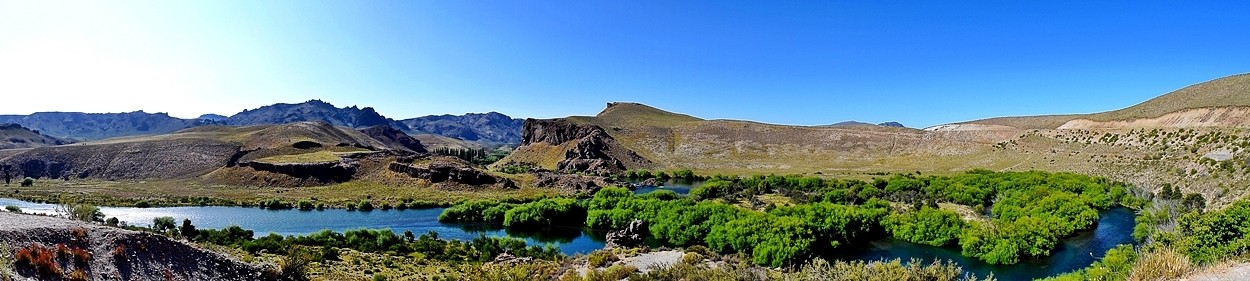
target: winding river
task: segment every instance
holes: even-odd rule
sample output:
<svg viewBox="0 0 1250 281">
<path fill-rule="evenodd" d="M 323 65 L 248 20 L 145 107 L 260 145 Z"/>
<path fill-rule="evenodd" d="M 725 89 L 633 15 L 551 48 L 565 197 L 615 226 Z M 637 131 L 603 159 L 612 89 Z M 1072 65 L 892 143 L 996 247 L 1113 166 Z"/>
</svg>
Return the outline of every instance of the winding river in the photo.
<svg viewBox="0 0 1250 281">
<path fill-rule="evenodd" d="M 274 233 L 285 235 L 306 234 L 326 229 L 342 232 L 350 229 L 365 228 L 389 228 L 399 232 L 410 230 L 419 235 L 432 231 L 438 232 L 440 238 L 468 240 L 479 236 L 523 238 L 530 243 L 551 243 L 556 245 L 566 254 L 585 254 L 603 247 L 605 232 L 573 227 L 556 227 L 532 231 L 504 230 L 497 225 L 483 224 L 451 224 L 438 222 L 437 218 L 443 209 L 351 211 L 332 209 L 318 211 L 278 210 L 239 207 L 208 206 L 204 207 L 164 207 L 158 208 L 102 207 L 101 211 L 108 217 L 115 217 L 131 225 L 150 225 L 155 217 L 173 216 L 180 224 L 183 219 L 190 219 L 199 228 L 222 228 L 234 225 L 253 230 L 259 235 Z M 860 260 L 901 259 L 905 262 L 914 258 L 928 263 L 936 259 L 950 259 L 982 277 L 990 273 L 1000 280 L 1025 280 L 1059 274 L 1086 267 L 1116 245 L 1134 243 L 1131 234 L 1134 224 L 1134 214 L 1131 210 L 1119 208 L 1101 212 L 1097 227 L 1061 241 L 1050 257 L 1025 260 L 1016 265 L 997 266 L 961 256 L 959 247 L 934 247 L 887 239 L 841 249 L 826 256 L 831 259 Z M 0 197 L 0 206 L 15 205 L 30 213 L 55 213 L 55 206 Z M 692 185 L 669 182 L 666 187 L 644 187 L 636 189 L 637 194 L 661 189 L 669 189 L 681 194 L 687 194 Z"/>
</svg>

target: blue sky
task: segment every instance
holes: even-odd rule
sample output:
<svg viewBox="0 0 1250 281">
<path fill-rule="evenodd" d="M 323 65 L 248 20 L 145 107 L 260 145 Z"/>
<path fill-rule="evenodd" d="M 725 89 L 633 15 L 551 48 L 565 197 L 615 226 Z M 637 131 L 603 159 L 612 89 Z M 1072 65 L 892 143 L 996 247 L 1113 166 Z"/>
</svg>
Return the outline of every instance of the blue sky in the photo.
<svg viewBox="0 0 1250 281">
<path fill-rule="evenodd" d="M 515 116 L 544 118 L 595 114 L 609 101 L 634 101 L 700 117 L 743 119 L 774 123 L 811 125 L 853 120 L 874 122 L 895 121 L 917 127 L 996 116 L 1095 112 L 1122 108 L 1190 84 L 1250 70 L 1250 2 L 1032 1 L 765 1 L 207 1 L 62 2 L 46 1 L 0 1 L 0 113 L 24 114 L 36 111 L 116 112 L 142 110 L 189 118 L 204 113 L 230 114 L 268 104 L 320 99 L 342 106 L 369 106 L 394 119 L 434 114 L 496 111 Z"/>
</svg>

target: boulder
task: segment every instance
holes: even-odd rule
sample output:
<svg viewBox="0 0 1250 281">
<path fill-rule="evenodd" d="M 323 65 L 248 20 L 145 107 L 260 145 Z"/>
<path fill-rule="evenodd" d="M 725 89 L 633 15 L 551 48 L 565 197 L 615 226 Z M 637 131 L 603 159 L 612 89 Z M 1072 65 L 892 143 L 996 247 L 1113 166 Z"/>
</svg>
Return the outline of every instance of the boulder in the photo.
<svg viewBox="0 0 1250 281">
<path fill-rule="evenodd" d="M 647 231 L 648 233 L 647 227 L 645 222 L 640 220 L 633 220 L 626 228 L 618 231 L 609 232 L 605 238 L 606 242 L 605 248 L 625 248 L 638 246 L 643 244 Z"/>
</svg>

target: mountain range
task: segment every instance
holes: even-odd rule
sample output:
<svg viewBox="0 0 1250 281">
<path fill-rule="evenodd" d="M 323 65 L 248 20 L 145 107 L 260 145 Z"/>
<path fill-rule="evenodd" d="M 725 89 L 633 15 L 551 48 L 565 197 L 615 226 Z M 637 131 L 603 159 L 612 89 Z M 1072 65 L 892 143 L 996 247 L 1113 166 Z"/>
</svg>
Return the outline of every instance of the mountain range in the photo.
<svg viewBox="0 0 1250 281">
<path fill-rule="evenodd" d="M 119 137 L 166 134 L 189 128 L 210 125 L 241 126 L 283 124 L 310 121 L 318 121 L 333 125 L 361 129 L 382 125 L 394 128 L 419 139 L 424 139 L 435 147 L 469 148 L 514 146 L 520 142 L 521 120 L 495 112 L 479 114 L 473 113 L 462 115 L 434 115 L 401 120 L 388 119 L 371 107 L 337 107 L 329 103 L 316 99 L 294 104 L 280 103 L 242 111 L 230 116 L 206 114 L 194 119 L 184 119 L 172 117 L 164 113 L 147 113 L 142 111 L 118 113 L 41 112 L 28 115 L 0 115 L 0 124 L 6 123 L 17 124 L 57 138 L 80 140 L 95 140 Z"/>
</svg>

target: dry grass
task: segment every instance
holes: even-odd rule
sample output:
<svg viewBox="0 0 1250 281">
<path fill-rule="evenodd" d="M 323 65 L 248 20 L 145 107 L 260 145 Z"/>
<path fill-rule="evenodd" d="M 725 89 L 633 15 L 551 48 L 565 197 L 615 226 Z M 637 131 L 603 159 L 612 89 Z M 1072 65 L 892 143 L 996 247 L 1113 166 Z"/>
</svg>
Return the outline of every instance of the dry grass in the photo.
<svg viewBox="0 0 1250 281">
<path fill-rule="evenodd" d="M 1097 121 L 1126 120 L 1131 119 L 1159 117 L 1165 114 L 1187 109 L 1210 107 L 1250 106 L 1250 74 L 1239 74 L 1225 77 L 1192 85 L 1128 108 L 1089 116 L 1088 118 Z"/>
<path fill-rule="evenodd" d="M 312 163 L 337 162 L 341 160 L 341 158 L 338 153 L 327 151 L 316 151 L 318 152 L 305 153 L 301 154 L 281 155 L 262 158 L 254 161 L 274 164 L 291 163 Z"/>
<path fill-rule="evenodd" d="M 1142 254 L 1130 272 L 1127 281 L 1136 281 L 1175 280 L 1187 275 L 1194 270 L 1188 256 L 1179 251 L 1169 247 L 1161 248 Z"/>
</svg>

